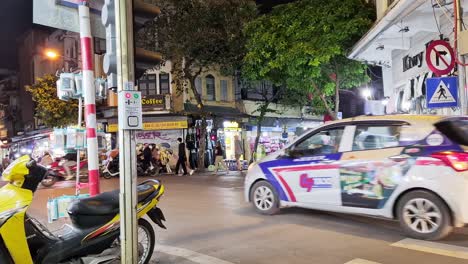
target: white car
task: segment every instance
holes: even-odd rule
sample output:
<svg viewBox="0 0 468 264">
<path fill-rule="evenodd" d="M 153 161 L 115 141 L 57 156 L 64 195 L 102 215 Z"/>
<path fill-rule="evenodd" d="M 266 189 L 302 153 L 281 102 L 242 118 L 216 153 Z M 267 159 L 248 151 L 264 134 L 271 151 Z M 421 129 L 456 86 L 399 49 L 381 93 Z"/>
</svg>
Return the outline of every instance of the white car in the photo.
<svg viewBox="0 0 468 264">
<path fill-rule="evenodd" d="M 439 116 L 405 115 L 393 116 L 368 116 L 342 120 L 328 123 L 303 135 L 285 149 L 272 154 L 250 166 L 245 181 L 245 199 L 252 204 L 257 211 L 264 214 L 273 214 L 283 207 L 300 207 L 337 212 L 367 215 L 399 220 L 403 229 L 409 236 L 420 239 L 435 240 L 447 236 L 454 227 L 461 227 L 468 223 L 468 117 L 462 116 L 447 118 Z"/>
</svg>

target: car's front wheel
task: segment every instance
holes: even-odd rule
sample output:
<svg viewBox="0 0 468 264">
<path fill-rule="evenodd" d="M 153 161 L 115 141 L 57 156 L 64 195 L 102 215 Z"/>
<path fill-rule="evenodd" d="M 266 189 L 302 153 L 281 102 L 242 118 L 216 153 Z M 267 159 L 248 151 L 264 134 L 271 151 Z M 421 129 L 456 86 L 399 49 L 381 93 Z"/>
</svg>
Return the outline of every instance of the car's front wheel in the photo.
<svg viewBox="0 0 468 264">
<path fill-rule="evenodd" d="M 441 239 L 448 235 L 452 231 L 453 227 L 451 223 L 451 217 L 449 209 L 445 203 L 437 196 L 433 193 L 420 190 L 422 191 L 413 191 L 406 194 L 399 201 L 397 209 L 400 224 L 407 234 L 413 238 L 427 240 L 436 240 Z"/>
<path fill-rule="evenodd" d="M 276 190 L 269 182 L 265 181 L 260 181 L 255 183 L 251 190 L 250 195 L 250 199 L 253 204 L 256 211 L 262 214 L 272 215 L 279 211 L 279 201 L 278 196 Z"/>
</svg>

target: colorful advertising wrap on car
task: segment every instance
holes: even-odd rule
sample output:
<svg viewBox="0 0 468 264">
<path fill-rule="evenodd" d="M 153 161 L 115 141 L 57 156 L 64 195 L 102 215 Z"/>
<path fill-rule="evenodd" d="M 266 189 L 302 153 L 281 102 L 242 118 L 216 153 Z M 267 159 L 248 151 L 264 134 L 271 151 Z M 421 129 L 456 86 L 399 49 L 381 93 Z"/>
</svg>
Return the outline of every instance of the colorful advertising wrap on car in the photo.
<svg viewBox="0 0 468 264">
<path fill-rule="evenodd" d="M 295 192 L 299 193 L 306 192 L 308 188 L 306 189 L 301 186 L 300 176 L 306 173 L 306 175 L 314 175 L 314 177 L 331 177 L 331 175 L 317 175 L 317 172 L 321 174 L 324 169 L 330 170 L 334 170 L 337 175 L 339 166 L 330 164 L 328 165 L 319 165 L 322 161 L 331 162 L 340 160 L 341 155 L 340 153 L 331 154 L 297 159 L 287 159 L 282 158 L 259 164 L 264 174 L 268 180 L 276 189 L 281 200 L 294 202 L 298 201 Z"/>
<path fill-rule="evenodd" d="M 262 160 L 250 166 L 245 181 L 245 190 L 244 197 L 253 205 L 255 210 L 262 214 L 275 214 L 283 207 L 294 206 L 318 210 L 375 216 L 399 220 L 400 224 L 407 234 L 418 239 L 436 240 L 448 235 L 454 227 L 461 227 L 468 223 L 468 117 L 456 117 L 400 115 L 383 117 L 369 116 L 331 122 L 317 128 L 302 136 L 285 149 L 267 156 Z"/>
</svg>

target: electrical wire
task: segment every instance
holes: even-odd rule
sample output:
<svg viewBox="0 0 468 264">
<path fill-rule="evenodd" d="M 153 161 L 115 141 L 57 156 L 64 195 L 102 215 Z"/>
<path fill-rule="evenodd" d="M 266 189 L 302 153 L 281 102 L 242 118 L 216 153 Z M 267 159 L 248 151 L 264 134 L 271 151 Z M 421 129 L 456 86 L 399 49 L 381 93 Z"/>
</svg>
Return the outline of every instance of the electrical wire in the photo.
<svg viewBox="0 0 468 264">
<path fill-rule="evenodd" d="M 442 35 L 441 29 L 438 21 L 437 18 L 435 11 L 435 9 L 434 0 L 431 0 L 431 7 L 432 5 L 434 19 L 438 30 L 439 34 Z"/>
</svg>

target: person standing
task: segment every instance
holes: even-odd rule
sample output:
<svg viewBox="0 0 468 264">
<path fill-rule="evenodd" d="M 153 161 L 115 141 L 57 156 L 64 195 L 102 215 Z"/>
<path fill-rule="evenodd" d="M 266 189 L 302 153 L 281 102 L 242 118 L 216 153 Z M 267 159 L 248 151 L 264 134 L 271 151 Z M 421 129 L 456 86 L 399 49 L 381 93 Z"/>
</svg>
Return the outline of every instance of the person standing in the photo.
<svg viewBox="0 0 468 264">
<path fill-rule="evenodd" d="M 214 172 L 216 175 L 219 169 L 221 163 L 222 168 L 225 169 L 226 169 L 224 165 L 223 158 L 224 160 L 223 153 L 224 155 L 223 150 L 221 144 L 218 140 L 216 143 L 215 152 L 215 170 Z"/>
<path fill-rule="evenodd" d="M 234 150 L 237 167 L 238 170 L 241 171 L 242 171 L 242 167 L 241 164 L 240 159 L 243 153 L 243 149 L 241 140 L 240 139 L 239 135 L 235 135 L 234 145 Z"/>
<path fill-rule="evenodd" d="M 188 175 L 187 170 L 186 163 L 187 155 L 186 157 L 185 142 L 184 144 L 182 138 L 179 137 L 177 140 L 179 144 L 178 147 L 178 159 L 176 164 L 175 173 L 177 175 L 179 175 L 179 170 L 182 165 L 183 175 L 184 176 Z M 191 174 L 194 172 L 192 171 L 189 173 Z"/>
</svg>

